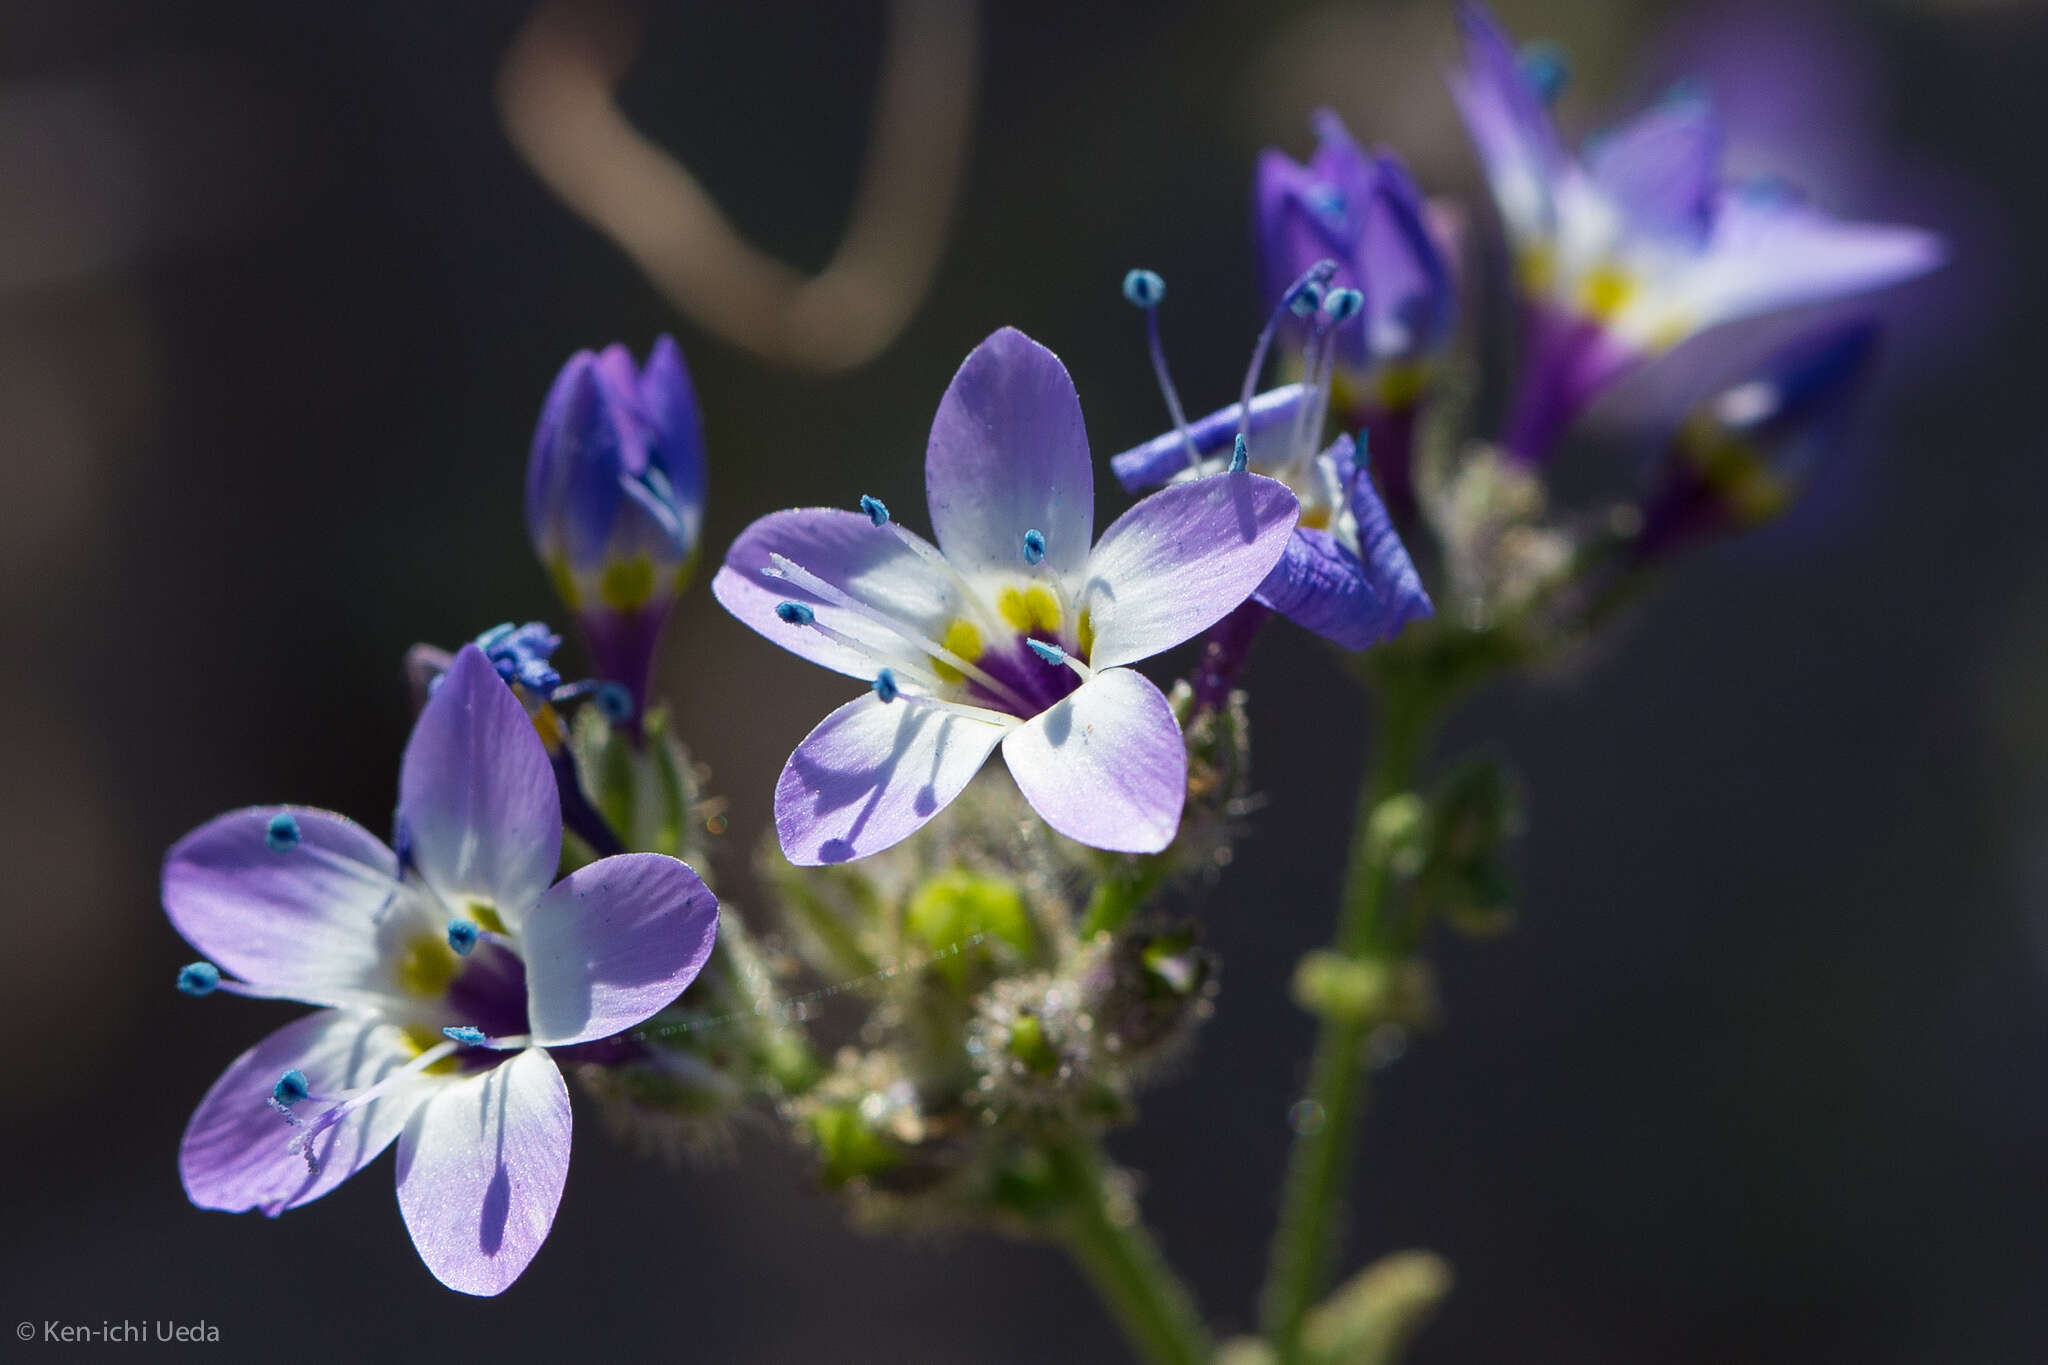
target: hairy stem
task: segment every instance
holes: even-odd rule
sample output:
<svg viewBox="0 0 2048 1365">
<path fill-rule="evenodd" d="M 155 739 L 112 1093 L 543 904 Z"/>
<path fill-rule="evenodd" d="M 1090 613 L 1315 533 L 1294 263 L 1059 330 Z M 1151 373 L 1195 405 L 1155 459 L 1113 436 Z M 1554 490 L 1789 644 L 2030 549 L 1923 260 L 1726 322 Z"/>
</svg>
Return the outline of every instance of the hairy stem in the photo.
<svg viewBox="0 0 2048 1365">
<path fill-rule="evenodd" d="M 1106 1159 L 1094 1143 L 1072 1138 L 1049 1151 L 1054 1174 L 1066 1197 L 1059 1222 L 1061 1239 L 1141 1358 L 1153 1365 L 1207 1365 L 1213 1347 L 1190 1293 L 1174 1273 L 1141 1221 L 1108 1191 Z"/>
<path fill-rule="evenodd" d="M 1304 1115 L 1291 1151 L 1261 1305 L 1262 1325 L 1286 1365 L 1300 1359 L 1302 1320 L 1329 1286 L 1366 1090 L 1365 1046 L 1377 1020 L 1366 1014 L 1324 1017 L 1311 1067 Z M 1374 816 L 1385 801 L 1409 790 L 1431 727 L 1433 705 L 1417 691 L 1397 688 L 1383 695 L 1371 736 L 1373 751 L 1359 794 L 1333 947 L 1337 953 L 1358 962 L 1392 961 L 1405 951 L 1389 904 L 1393 872 L 1387 840 L 1375 837 Z"/>
</svg>

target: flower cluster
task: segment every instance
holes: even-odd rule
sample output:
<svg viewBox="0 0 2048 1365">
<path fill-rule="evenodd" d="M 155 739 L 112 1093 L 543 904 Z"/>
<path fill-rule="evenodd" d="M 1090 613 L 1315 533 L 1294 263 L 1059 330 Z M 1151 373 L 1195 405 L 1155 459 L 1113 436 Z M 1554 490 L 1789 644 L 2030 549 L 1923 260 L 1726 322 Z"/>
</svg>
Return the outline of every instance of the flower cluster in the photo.
<svg viewBox="0 0 2048 1365">
<path fill-rule="evenodd" d="M 1640 488 L 1560 511 L 1550 477 L 1562 441 L 1595 398 L 1692 337 L 1736 320 L 1860 293 L 1931 268 L 1940 243 L 1916 229 L 1837 222 L 1783 186 L 1729 181 L 1711 106 L 1687 92 L 1569 153 L 1551 117 L 1564 68 L 1552 48 L 1515 48 L 1483 8 L 1459 3 L 1465 61 L 1451 76 L 1513 263 L 1511 309 L 1460 266 L 1467 215 L 1426 197 L 1400 158 L 1318 112 L 1308 162 L 1270 148 L 1252 170 L 1253 278 L 1268 310 L 1234 401 L 1189 420 L 1160 342 L 1167 282 L 1143 268 L 1125 276 L 1171 429 L 1108 460 L 1131 504 L 1097 533 L 1096 472 L 1075 383 L 1051 349 L 1008 327 L 971 350 L 939 399 L 924 457 L 929 538 L 870 495 L 760 515 L 727 548 L 709 589 L 739 625 L 859 687 L 790 750 L 756 871 L 776 918 L 754 924 L 706 887 L 704 836 L 724 826 L 653 687 L 662 630 L 697 561 L 707 472 L 698 399 L 675 342 L 662 337 L 641 366 L 622 345 L 572 356 L 543 402 L 526 476 L 528 538 L 580 636 L 588 672 L 563 676 L 561 638 L 541 622 L 498 625 L 452 652 L 418 645 L 406 659 L 417 705 L 390 846 L 340 815 L 299 807 L 246 808 L 209 821 L 170 849 L 161 886 L 170 923 L 201 953 L 178 987 L 314 1006 L 232 1062 L 192 1116 L 179 1161 L 197 1206 L 276 1215 L 321 1196 L 395 1144 L 400 1210 L 427 1267 L 457 1291 L 498 1294 L 534 1259 L 560 1204 L 571 1142 L 568 1075 L 642 1145 L 693 1150 L 729 1136 L 737 1113 L 769 1114 L 866 1222 L 983 1225 L 1061 1241 L 1098 1274 L 1159 1360 L 1213 1358 L 1099 1145 L 1214 1009 L 1220 965 L 1175 892 L 1222 875 L 1255 807 L 1246 683 L 1253 643 L 1274 616 L 1310 632 L 1363 681 L 1376 721 L 1332 946 L 1302 957 L 1293 994 L 1323 1027 L 1276 1240 L 1262 1331 L 1232 1359 L 1384 1359 L 1442 1293 L 1441 1266 L 1425 1258 L 1366 1273 L 1323 1302 L 1361 1074 L 1440 1013 L 1425 954 L 1433 931 L 1492 936 L 1511 924 L 1519 788 L 1496 762 L 1466 763 L 1432 785 L 1420 773 L 1433 725 L 1464 692 L 1590 638 L 1681 549 L 1782 515 L 1842 439 L 1879 347 L 1867 319 L 1834 317 L 1740 366 L 1735 380 L 1639 434 L 1657 453 Z M 1513 385 L 1476 384 L 1486 318 L 1518 313 Z M 861 1011 L 828 1056 L 805 1026 L 831 1000 Z M 1139 669 L 1192 642 L 1193 667 L 1165 686 Z M 1466 400 L 1497 386 L 1514 395 L 1490 428 Z"/>
</svg>

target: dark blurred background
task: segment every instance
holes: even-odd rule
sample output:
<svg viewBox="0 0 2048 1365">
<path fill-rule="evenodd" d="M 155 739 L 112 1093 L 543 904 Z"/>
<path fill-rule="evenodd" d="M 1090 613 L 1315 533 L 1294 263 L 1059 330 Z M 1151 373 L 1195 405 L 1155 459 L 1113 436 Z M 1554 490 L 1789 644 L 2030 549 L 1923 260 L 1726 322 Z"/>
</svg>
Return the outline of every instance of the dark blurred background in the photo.
<svg viewBox="0 0 2048 1365">
<path fill-rule="evenodd" d="M 385 1162 L 280 1222 L 190 1209 L 174 1170 L 181 1125 L 220 1067 L 290 1010 L 171 989 L 186 949 L 155 903 L 160 850 L 223 808 L 279 799 L 330 805 L 382 829 L 409 716 L 397 666 L 404 647 L 554 611 L 519 513 L 528 431 L 553 370 L 573 348 L 677 332 L 702 392 L 713 462 L 706 558 L 765 510 L 876 493 L 921 526 L 921 450 L 935 401 L 963 353 L 1009 322 L 1060 351 L 1080 387 L 1098 459 L 1162 424 L 1120 273 L 1142 262 L 1169 279 L 1168 343 L 1193 406 L 1231 396 L 1256 322 L 1246 220 L 1250 161 L 1265 142 L 1307 153 L 1306 112 L 1324 102 L 1407 153 L 1429 190 L 1471 195 L 1475 173 L 1439 78 L 1453 47 L 1447 3 L 987 8 L 980 103 L 962 206 L 928 300 L 877 362 L 829 380 L 765 365 L 680 318 L 611 245 L 546 191 L 506 142 L 493 101 L 494 69 L 522 19 L 519 6 L 15 0 L 0 13 L 0 582 L 12 751 L 4 766 L 8 1065 L 0 1320 L 206 1319 L 230 1358 L 486 1356 L 770 1362 L 1117 1360 L 1121 1345 L 1079 1278 L 1051 1251 L 973 1235 L 873 1242 L 851 1232 L 768 1127 L 742 1131 L 729 1167 L 671 1170 L 612 1143 L 582 1105 L 569 1193 L 547 1248 L 510 1294 L 480 1303 L 440 1290 L 409 1249 Z M 1952 235 L 1957 263 L 1892 306 L 1900 337 L 1840 515 L 1689 559 L 1606 651 L 1569 678 L 1496 689 L 1466 711 L 1446 745 L 1488 744 L 1518 765 L 1534 798 L 1521 925 L 1502 941 L 1441 946 L 1446 1022 L 1379 1077 L 1364 1143 L 1350 1259 L 1415 1245 L 1450 1257 L 1458 1286 L 1414 1361 L 2031 1361 L 2048 1358 L 2048 748 L 2043 333 L 2048 12 L 2015 2 L 1687 7 L 1579 0 L 1501 6 L 1512 30 L 1564 40 L 1578 58 L 1565 121 L 1583 130 L 1704 53 L 1837 210 L 1925 222 Z M 1334 662 L 1297 632 L 1270 631 L 1251 672 L 1266 818 L 1201 913 L 1225 962 L 1224 995 L 1193 1063 L 1112 1147 L 1148 1176 L 1144 1209 L 1222 1327 L 1248 1328 L 1310 1025 L 1284 997 L 1291 963 L 1326 937 L 1364 722 Z M 852 195 L 882 48 L 882 5 L 655 5 L 621 100 L 641 129 L 684 160 L 756 243 L 808 269 L 832 252 Z M 719 612 L 699 583 L 672 624 L 663 676 L 682 728 L 733 803 L 722 888 L 739 903 L 782 758 L 846 684 L 777 653 Z M 8 1345 L 11 1359 L 95 1348 Z"/>
</svg>

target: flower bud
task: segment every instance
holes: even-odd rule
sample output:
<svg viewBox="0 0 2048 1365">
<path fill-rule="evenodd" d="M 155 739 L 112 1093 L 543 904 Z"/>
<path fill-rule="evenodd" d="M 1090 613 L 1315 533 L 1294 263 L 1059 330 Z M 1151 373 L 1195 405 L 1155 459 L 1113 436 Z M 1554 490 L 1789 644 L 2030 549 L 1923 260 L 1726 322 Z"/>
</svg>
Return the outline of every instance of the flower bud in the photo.
<svg viewBox="0 0 2048 1365">
<path fill-rule="evenodd" d="M 536 429 L 527 476 L 526 515 L 531 544 L 581 628 L 598 675 L 628 689 L 636 721 L 647 703 L 657 636 L 667 613 L 694 565 L 702 514 L 705 474 L 703 440 L 696 398 L 679 350 L 669 336 L 658 338 L 643 369 L 621 344 L 571 357 L 551 388 Z"/>
</svg>

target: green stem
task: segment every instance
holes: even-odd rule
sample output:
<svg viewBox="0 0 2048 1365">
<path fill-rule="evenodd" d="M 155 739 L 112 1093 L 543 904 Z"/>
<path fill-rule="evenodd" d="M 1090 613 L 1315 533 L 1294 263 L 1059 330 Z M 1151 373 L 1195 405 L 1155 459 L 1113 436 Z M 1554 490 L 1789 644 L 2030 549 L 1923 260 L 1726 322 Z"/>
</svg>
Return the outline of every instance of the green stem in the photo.
<svg viewBox="0 0 2048 1365">
<path fill-rule="evenodd" d="M 1305 1113 L 1315 1117 L 1299 1126 L 1289 1161 L 1261 1306 L 1262 1324 L 1284 1365 L 1299 1361 L 1302 1320 L 1328 1287 L 1365 1098 L 1365 1045 L 1377 1019 L 1347 1015 L 1324 1017 L 1311 1068 Z M 1417 690 L 1397 687 L 1384 693 L 1371 737 L 1373 752 L 1359 793 L 1333 949 L 1355 961 L 1393 963 L 1405 949 L 1389 903 L 1393 873 L 1386 839 L 1375 837 L 1374 816 L 1385 801 L 1410 789 L 1435 716 L 1430 700 Z"/>
<path fill-rule="evenodd" d="M 1152 1365 L 1207 1365 L 1212 1353 L 1210 1338 L 1189 1292 L 1174 1273 L 1140 1219 L 1119 1216 L 1105 1185 L 1106 1160 L 1095 1144 L 1075 1139 L 1054 1146 L 1049 1153 L 1055 1178 L 1066 1194 L 1059 1224 L 1063 1242 L 1140 1356 Z"/>
</svg>

